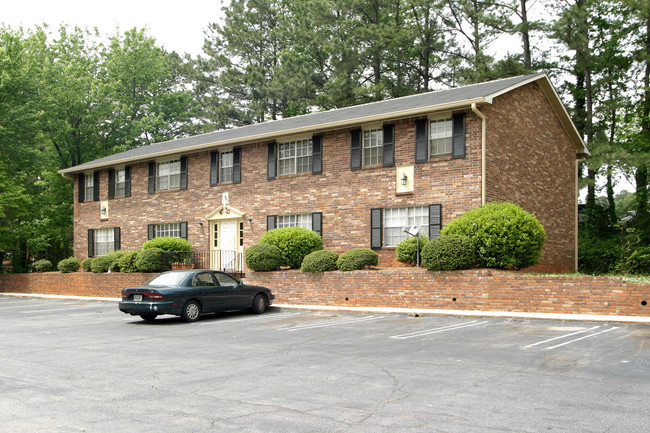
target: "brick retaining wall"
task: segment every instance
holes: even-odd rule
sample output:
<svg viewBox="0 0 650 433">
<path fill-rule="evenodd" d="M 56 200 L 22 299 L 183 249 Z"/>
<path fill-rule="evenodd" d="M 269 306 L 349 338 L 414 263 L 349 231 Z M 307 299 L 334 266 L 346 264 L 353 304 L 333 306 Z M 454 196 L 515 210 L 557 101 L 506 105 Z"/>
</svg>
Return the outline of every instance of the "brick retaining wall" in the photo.
<svg viewBox="0 0 650 433">
<path fill-rule="evenodd" d="M 482 269 L 462 271 L 432 273 L 422 269 L 408 268 L 392 268 L 388 269 L 312 274 L 295 270 L 263 273 L 249 272 L 246 278 L 247 283 L 268 286 L 276 295 L 276 303 L 303 305 L 307 304 L 333 306 L 372 307 L 384 307 L 522 312 L 638 316 L 650 316 L 650 284 L 630 284 L 617 277 L 557 276 L 526 274 L 520 272 Z M 140 285 L 151 278 L 154 274 L 124 273 L 98 274 L 79 272 L 66 274 L 52 273 L 0 274 L 0 292 L 29 293 L 108 297 L 119 297 L 121 288 Z"/>
</svg>

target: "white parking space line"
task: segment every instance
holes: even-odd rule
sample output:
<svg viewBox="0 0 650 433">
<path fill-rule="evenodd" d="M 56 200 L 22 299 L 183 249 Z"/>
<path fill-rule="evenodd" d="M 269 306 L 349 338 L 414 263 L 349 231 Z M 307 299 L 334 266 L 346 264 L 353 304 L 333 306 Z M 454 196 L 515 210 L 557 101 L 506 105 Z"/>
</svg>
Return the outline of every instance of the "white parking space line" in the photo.
<svg viewBox="0 0 650 433">
<path fill-rule="evenodd" d="M 561 339 L 567 338 L 572 336 L 577 335 L 594 330 L 600 328 L 600 326 L 594 326 L 594 327 L 567 334 L 541 341 L 523 347 L 524 349 L 533 347 L 546 343 L 554 341 Z"/>
<path fill-rule="evenodd" d="M 575 339 L 550 347 L 546 348 L 546 350 L 549 350 L 564 346 L 569 344 L 589 338 L 594 337 L 617 329 L 620 327 L 613 327 L 608 329 L 592 334 Z"/>
<path fill-rule="evenodd" d="M 217 324 L 222 325 L 225 323 L 239 322 L 250 321 L 259 321 L 261 318 L 258 315 L 250 317 L 236 319 L 220 318 L 207 322 L 202 322 L 197 325 L 204 326 L 215 325 Z M 289 313 L 271 314 L 263 315 L 263 318 L 270 319 L 298 315 L 303 313 L 296 312 L 298 313 Z"/>
<path fill-rule="evenodd" d="M 345 324 L 355 323 L 367 321 L 372 321 L 381 319 L 385 316 L 366 316 L 359 318 L 345 318 L 337 320 L 332 320 L 322 321 L 310 324 L 298 325 L 286 327 L 278 328 L 275 330 L 283 331 L 285 330 L 289 332 L 325 327 L 334 326 Z"/>
<path fill-rule="evenodd" d="M 450 325 L 442 327 L 414 332 L 406 334 L 391 336 L 388 338 L 397 339 L 407 339 L 420 337 L 428 335 L 461 329 L 469 327 L 477 326 L 483 324 L 488 323 L 488 321 L 471 321 L 458 324 Z"/>
</svg>

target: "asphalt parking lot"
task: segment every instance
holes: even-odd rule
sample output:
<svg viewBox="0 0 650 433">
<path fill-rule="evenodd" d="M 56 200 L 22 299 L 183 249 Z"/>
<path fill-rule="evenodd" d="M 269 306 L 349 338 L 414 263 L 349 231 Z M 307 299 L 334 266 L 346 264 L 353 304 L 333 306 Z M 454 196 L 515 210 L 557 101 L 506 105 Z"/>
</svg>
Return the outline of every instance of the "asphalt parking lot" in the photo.
<svg viewBox="0 0 650 433">
<path fill-rule="evenodd" d="M 650 430 L 650 325 L 568 322 L 327 312 L 272 308 L 263 315 L 231 313 L 203 317 L 198 323 L 187 324 L 172 316 L 149 323 L 119 312 L 116 303 L 0 296 L 0 430 L 8 432 L 478 432 L 641 432 Z"/>
</svg>

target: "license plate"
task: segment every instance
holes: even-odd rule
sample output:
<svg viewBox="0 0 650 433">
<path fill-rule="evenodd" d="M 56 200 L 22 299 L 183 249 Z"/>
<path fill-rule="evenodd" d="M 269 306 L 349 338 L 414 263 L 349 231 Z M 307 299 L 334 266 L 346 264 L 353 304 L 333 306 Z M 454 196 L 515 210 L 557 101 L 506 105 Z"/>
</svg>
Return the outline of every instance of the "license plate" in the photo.
<svg viewBox="0 0 650 433">
<path fill-rule="evenodd" d="M 135 301 L 139 302 L 143 300 L 143 295 L 133 295 L 133 297 L 134 301 Z"/>
</svg>

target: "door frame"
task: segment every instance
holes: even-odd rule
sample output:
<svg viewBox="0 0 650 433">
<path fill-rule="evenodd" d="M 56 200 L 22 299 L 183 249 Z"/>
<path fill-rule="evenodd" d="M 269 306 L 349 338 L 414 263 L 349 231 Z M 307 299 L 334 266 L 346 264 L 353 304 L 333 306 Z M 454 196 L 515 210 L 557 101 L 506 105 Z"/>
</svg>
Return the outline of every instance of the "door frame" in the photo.
<svg viewBox="0 0 650 433">
<path fill-rule="evenodd" d="M 221 222 L 226 221 L 235 221 L 236 225 L 235 236 L 236 236 L 235 243 L 236 249 L 235 251 L 236 257 L 243 256 L 243 246 L 240 240 L 243 235 L 242 230 L 242 226 L 245 216 L 245 214 L 227 205 L 224 205 L 217 208 L 205 217 L 208 222 L 209 234 L 210 265 L 214 269 L 220 269 L 221 265 L 220 261 L 221 257 L 217 257 L 216 251 L 221 250 L 215 246 L 215 225 L 218 225 L 217 242 L 220 243 L 221 239 Z"/>
</svg>

